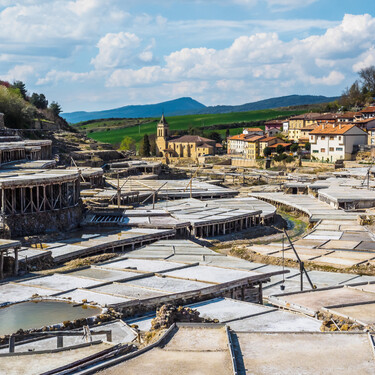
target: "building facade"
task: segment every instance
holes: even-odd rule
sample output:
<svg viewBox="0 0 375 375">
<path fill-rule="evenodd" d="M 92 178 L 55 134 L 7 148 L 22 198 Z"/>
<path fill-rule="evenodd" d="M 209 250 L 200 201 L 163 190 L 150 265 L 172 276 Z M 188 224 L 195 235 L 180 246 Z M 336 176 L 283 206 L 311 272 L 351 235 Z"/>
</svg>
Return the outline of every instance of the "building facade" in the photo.
<svg viewBox="0 0 375 375">
<path fill-rule="evenodd" d="M 317 128 L 310 132 L 311 154 L 315 158 L 332 162 L 339 160 L 352 160 L 356 151 L 357 151 L 359 145 L 363 145 L 367 144 L 367 133 L 353 124 L 343 124 L 340 123 L 336 124 L 324 124 L 317 127 Z"/>
<path fill-rule="evenodd" d="M 205 155 L 215 155 L 217 147 L 216 141 L 203 137 L 195 135 L 186 135 L 179 137 L 171 137 L 168 123 L 163 115 L 157 126 L 156 147 L 158 156 L 171 157 L 182 157 L 195 158 Z"/>
</svg>

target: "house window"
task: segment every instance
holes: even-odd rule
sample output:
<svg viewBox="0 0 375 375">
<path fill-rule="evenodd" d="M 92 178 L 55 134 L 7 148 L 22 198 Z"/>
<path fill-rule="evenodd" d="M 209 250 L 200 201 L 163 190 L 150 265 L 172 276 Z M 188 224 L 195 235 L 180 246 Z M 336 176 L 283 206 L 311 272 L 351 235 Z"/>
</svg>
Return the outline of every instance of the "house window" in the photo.
<svg viewBox="0 0 375 375">
<path fill-rule="evenodd" d="M 339 135 L 339 141 L 343 140 L 342 139 L 341 135 L 340 137 Z"/>
<path fill-rule="evenodd" d="M 334 147 L 330 147 L 329 150 L 331 152 L 335 151 L 334 150 Z"/>
<path fill-rule="evenodd" d="M 331 140 L 334 140 L 334 137 L 332 136 L 331 135 L 329 139 Z"/>
<path fill-rule="evenodd" d="M 313 153 L 318 153 L 320 151 L 317 150 L 313 150 Z"/>
<path fill-rule="evenodd" d="M 343 151 L 343 148 L 342 147 L 338 147 L 337 146 L 336 151 Z"/>
<path fill-rule="evenodd" d="M 327 150 L 325 148 L 321 148 L 321 151 L 319 151 L 323 153 Z"/>
<path fill-rule="evenodd" d="M 313 136 L 311 136 L 311 140 L 313 140 Z"/>
<path fill-rule="evenodd" d="M 325 140 L 325 136 L 321 136 L 321 140 Z"/>
</svg>

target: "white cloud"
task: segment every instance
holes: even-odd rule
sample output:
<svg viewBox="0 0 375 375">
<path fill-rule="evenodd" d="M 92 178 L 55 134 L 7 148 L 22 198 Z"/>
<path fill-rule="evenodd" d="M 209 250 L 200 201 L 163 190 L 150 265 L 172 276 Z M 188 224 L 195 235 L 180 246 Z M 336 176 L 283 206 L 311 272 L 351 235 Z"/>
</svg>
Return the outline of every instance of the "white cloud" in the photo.
<svg viewBox="0 0 375 375">
<path fill-rule="evenodd" d="M 340 84 L 345 78 L 345 76 L 341 73 L 337 71 L 331 71 L 328 75 L 320 78 L 312 77 L 309 78 L 311 84 L 332 86 Z"/>
<path fill-rule="evenodd" d="M 34 74 L 34 67 L 33 67 L 29 65 L 17 65 L 10 69 L 7 73 L 7 74 L 0 76 L 0 79 L 7 81 L 12 82 L 16 80 L 26 81 L 30 76 Z"/>
<path fill-rule="evenodd" d="M 61 81 L 84 82 L 88 81 L 86 80 L 97 78 L 102 75 L 98 72 L 94 71 L 86 72 L 79 72 L 63 71 L 51 70 L 44 77 L 37 80 L 36 85 L 44 85 L 54 83 Z"/>
<path fill-rule="evenodd" d="M 119 34 L 109 33 L 107 34 L 99 40 L 97 46 L 99 49 L 99 53 L 91 62 L 95 67 L 97 69 L 101 69 L 112 68 L 127 64 L 134 54 L 134 50 L 138 48 L 140 44 L 140 39 L 133 33 L 123 32 L 117 33 Z"/>
<path fill-rule="evenodd" d="M 273 95 L 278 86 L 283 94 L 284 89 L 310 90 L 311 85 L 317 86 L 336 87 L 340 91 L 351 66 L 355 68 L 372 62 L 374 58 L 373 47 L 375 40 L 375 19 L 368 15 L 357 16 L 346 15 L 340 24 L 330 28 L 322 35 L 316 35 L 301 39 L 294 39 L 288 42 L 281 40 L 277 33 L 260 33 L 236 38 L 228 48 L 221 49 L 203 48 L 185 48 L 171 53 L 163 58 L 165 63 L 139 68 L 116 69 L 107 80 L 107 87 L 144 87 L 153 88 L 164 84 L 169 85 L 177 85 L 182 82 L 193 81 L 193 87 L 202 87 L 208 96 L 216 90 L 215 95 L 220 91 L 229 98 L 232 92 L 236 92 L 236 87 L 243 87 L 243 82 L 248 82 L 249 88 L 258 86 L 265 87 L 270 84 Z M 199 86 L 199 82 L 205 82 L 205 86 Z"/>
<path fill-rule="evenodd" d="M 366 68 L 370 66 L 375 65 L 375 48 L 373 47 L 371 48 L 359 57 L 358 61 L 353 65 L 353 71 L 358 72 L 362 69 Z"/>
<path fill-rule="evenodd" d="M 318 1 L 319 0 L 266 0 L 267 3 L 269 7 L 275 9 L 273 10 L 282 11 L 286 11 L 298 8 L 305 7 L 306 7 Z"/>
</svg>

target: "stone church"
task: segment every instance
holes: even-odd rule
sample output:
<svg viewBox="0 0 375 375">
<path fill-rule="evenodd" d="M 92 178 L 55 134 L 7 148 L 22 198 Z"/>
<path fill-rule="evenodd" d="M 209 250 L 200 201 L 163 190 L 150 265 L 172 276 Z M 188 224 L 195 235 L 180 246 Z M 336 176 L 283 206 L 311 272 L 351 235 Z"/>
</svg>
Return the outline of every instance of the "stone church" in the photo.
<svg viewBox="0 0 375 375">
<path fill-rule="evenodd" d="M 216 143 L 217 141 L 195 135 L 184 135 L 180 137 L 171 137 L 168 123 L 163 114 L 157 126 L 156 147 L 158 156 L 169 157 L 185 157 L 196 158 L 203 155 L 214 155 L 217 153 L 217 149 L 222 147 L 221 145 Z"/>
</svg>

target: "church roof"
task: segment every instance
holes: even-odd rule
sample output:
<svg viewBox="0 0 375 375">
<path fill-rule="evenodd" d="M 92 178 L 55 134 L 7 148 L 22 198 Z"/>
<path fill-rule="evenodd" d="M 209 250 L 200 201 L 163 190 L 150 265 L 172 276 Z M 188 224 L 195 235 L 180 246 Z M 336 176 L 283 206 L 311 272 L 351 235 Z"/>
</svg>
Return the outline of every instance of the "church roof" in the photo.
<svg viewBox="0 0 375 375">
<path fill-rule="evenodd" d="M 196 135 L 185 135 L 178 138 L 170 140 L 169 142 L 186 143 L 197 143 L 216 142 L 213 140 Z"/>
</svg>

